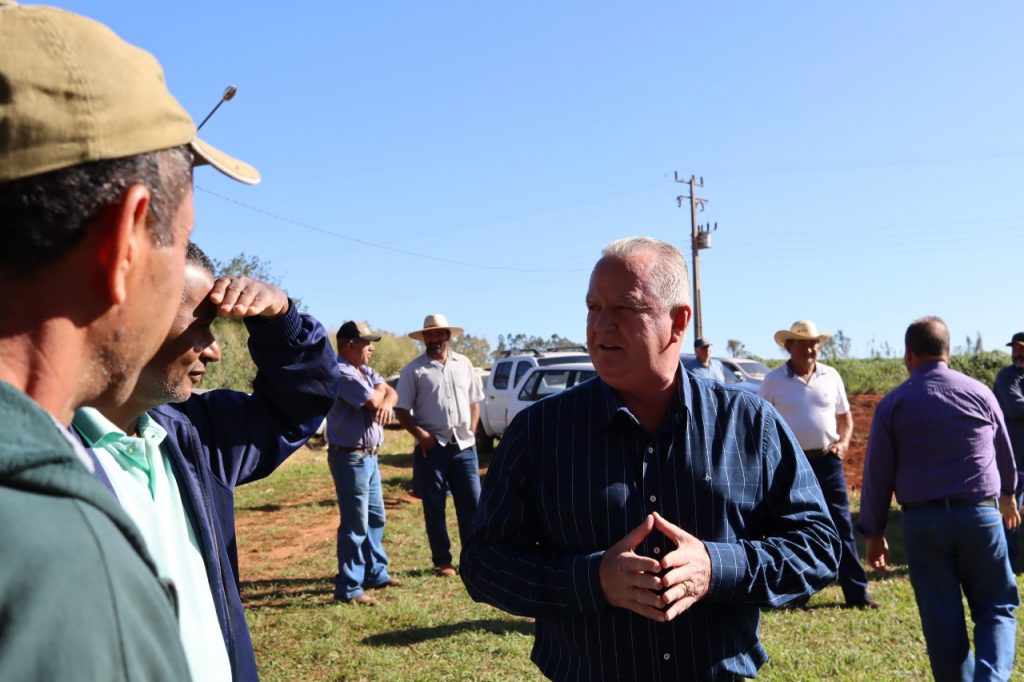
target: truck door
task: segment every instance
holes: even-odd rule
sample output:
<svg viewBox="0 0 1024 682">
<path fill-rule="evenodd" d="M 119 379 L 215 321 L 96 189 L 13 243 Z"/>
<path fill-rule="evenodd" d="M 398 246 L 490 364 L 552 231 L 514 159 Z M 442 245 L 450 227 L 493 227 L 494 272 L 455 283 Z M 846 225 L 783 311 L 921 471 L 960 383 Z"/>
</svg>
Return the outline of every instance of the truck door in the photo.
<svg viewBox="0 0 1024 682">
<path fill-rule="evenodd" d="M 515 362 L 511 360 L 500 360 L 493 365 L 489 379 L 484 389 L 485 397 L 481 417 L 484 421 L 486 431 L 492 435 L 500 435 L 504 429 L 505 412 L 508 404 L 508 397 Z"/>
</svg>

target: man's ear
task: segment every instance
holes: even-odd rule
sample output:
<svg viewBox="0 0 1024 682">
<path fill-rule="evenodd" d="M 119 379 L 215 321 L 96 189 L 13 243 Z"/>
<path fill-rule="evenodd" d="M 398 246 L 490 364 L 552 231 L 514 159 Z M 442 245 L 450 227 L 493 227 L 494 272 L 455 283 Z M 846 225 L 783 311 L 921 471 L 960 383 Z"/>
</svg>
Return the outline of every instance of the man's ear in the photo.
<svg viewBox="0 0 1024 682">
<path fill-rule="evenodd" d="M 671 329 L 673 343 L 677 340 L 681 342 L 692 317 L 692 310 L 690 306 L 686 305 L 681 305 L 676 307 L 672 314 Z"/>
<path fill-rule="evenodd" d="M 132 268 L 140 266 L 142 239 L 149 239 L 147 223 L 151 195 L 149 189 L 142 185 L 136 184 L 128 188 L 121 201 L 108 207 L 99 218 L 103 223 L 99 246 L 99 259 L 102 269 L 102 282 L 104 290 L 111 303 L 115 305 L 123 303 L 127 297 L 128 281 Z"/>
</svg>

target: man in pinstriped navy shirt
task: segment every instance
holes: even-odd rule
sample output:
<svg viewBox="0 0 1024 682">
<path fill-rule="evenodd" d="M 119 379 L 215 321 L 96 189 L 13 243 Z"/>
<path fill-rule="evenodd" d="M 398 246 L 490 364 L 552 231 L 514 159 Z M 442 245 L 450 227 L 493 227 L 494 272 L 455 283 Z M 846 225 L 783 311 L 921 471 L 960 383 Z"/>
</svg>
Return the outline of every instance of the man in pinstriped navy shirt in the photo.
<svg viewBox="0 0 1024 682">
<path fill-rule="evenodd" d="M 815 479 L 792 434 L 774 408 L 755 396 L 681 371 L 679 353 L 691 315 L 687 269 L 681 252 L 665 242 L 637 237 L 611 243 L 593 270 L 587 295 L 587 340 L 598 377 L 540 402 L 519 415 L 507 431 L 487 475 L 474 528 L 462 554 L 462 577 L 472 597 L 507 611 L 537 618 L 532 659 L 546 676 L 559 680 L 623 680 L 730 679 L 754 675 L 768 657 L 758 638 L 759 608 L 802 599 L 835 579 L 840 542 Z"/>
</svg>

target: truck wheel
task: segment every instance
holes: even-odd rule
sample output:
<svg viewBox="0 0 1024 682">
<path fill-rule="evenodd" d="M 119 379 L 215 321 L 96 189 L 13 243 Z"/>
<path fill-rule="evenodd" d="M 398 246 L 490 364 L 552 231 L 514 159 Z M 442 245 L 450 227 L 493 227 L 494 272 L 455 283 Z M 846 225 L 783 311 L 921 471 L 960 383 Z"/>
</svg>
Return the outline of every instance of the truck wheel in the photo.
<svg viewBox="0 0 1024 682">
<path fill-rule="evenodd" d="M 478 424 L 475 434 L 476 444 L 476 448 L 479 453 L 489 453 L 493 451 L 494 447 L 494 439 L 486 433 L 482 424 Z"/>
</svg>

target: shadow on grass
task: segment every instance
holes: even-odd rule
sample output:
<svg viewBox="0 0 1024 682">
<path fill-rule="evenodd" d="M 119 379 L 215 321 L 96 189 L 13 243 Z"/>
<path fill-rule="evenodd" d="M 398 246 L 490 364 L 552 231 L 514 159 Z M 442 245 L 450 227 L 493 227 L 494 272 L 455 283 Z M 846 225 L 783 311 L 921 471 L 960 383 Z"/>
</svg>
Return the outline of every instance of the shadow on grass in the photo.
<svg viewBox="0 0 1024 682">
<path fill-rule="evenodd" d="M 531 635 L 535 632 L 533 623 L 521 620 L 503 619 L 481 619 L 431 627 L 399 630 L 373 635 L 360 640 L 362 644 L 381 647 L 406 646 L 436 639 L 441 639 L 464 632 L 483 632 L 496 635 L 516 634 Z"/>
<path fill-rule="evenodd" d="M 324 499 L 313 502 L 306 502 L 291 504 L 267 504 L 251 506 L 241 506 L 237 508 L 240 510 L 259 512 L 275 512 L 287 509 L 297 509 L 315 507 L 337 507 L 337 501 L 332 498 L 330 499 Z"/>
<path fill-rule="evenodd" d="M 413 457 L 412 453 L 401 453 L 397 454 L 378 454 L 378 464 L 400 468 L 411 469 L 412 465 Z"/>
<path fill-rule="evenodd" d="M 275 608 L 318 607 L 323 605 L 319 602 L 306 602 L 296 600 L 302 597 L 331 597 L 333 593 L 333 575 L 322 577 L 282 578 L 240 581 L 241 593 L 247 608 Z"/>
<path fill-rule="evenodd" d="M 385 491 L 392 490 L 400 490 L 409 495 L 413 495 L 413 482 L 411 476 L 396 475 L 381 479 L 382 486 Z"/>
<path fill-rule="evenodd" d="M 378 460 L 380 465 L 384 465 L 411 470 L 413 463 L 413 453 L 408 453 L 386 454 L 378 454 Z M 480 470 L 485 471 L 489 467 L 495 452 L 483 453 L 478 451 L 478 458 Z"/>
</svg>

